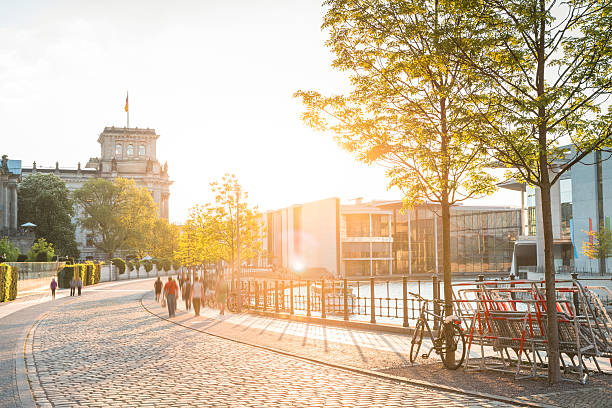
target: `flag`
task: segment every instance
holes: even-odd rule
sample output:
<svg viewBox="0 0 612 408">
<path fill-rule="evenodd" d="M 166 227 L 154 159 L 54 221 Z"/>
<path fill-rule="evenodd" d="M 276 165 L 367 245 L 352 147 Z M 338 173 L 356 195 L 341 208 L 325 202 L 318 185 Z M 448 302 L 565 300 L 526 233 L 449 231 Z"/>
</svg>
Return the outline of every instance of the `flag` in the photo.
<svg viewBox="0 0 612 408">
<path fill-rule="evenodd" d="M 126 112 L 128 112 L 128 100 L 129 94 L 126 95 L 125 111 Z"/>
</svg>

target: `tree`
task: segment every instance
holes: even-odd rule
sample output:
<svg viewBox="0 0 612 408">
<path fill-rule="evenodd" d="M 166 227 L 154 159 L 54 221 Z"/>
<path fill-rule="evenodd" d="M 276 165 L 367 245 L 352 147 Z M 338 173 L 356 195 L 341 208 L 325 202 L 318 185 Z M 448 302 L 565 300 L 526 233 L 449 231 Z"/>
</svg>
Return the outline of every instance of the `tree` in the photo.
<svg viewBox="0 0 612 408">
<path fill-rule="evenodd" d="M 555 0 L 448 0 L 465 22 L 461 32 L 454 36 L 457 52 L 455 57 L 480 85 L 463 90 L 472 107 L 487 124 L 487 147 L 495 159 L 512 169 L 516 178 L 540 189 L 543 225 L 547 313 L 548 377 L 551 384 L 560 381 L 558 325 L 557 321 L 553 250 L 553 235 L 551 205 L 551 187 L 563 174 L 593 151 L 610 145 L 611 118 L 609 110 L 602 109 L 612 89 L 612 4 L 606 1 L 588 0 L 573 0 L 560 3 Z M 564 146 L 571 143 L 574 147 L 570 149 Z"/>
<path fill-rule="evenodd" d="M 590 259 L 604 259 L 612 256 L 612 230 L 608 227 L 602 226 L 599 231 L 588 231 L 586 232 L 589 236 L 591 240 L 583 242 L 582 253 Z"/>
<path fill-rule="evenodd" d="M 306 108 L 303 118 L 314 129 L 334 132 L 339 144 L 355 154 L 364 163 L 380 163 L 386 166 L 391 186 L 398 186 L 403 193 L 405 204 L 410 206 L 423 201 L 439 202 L 442 222 L 442 242 L 445 308 L 448 315 L 452 314 L 450 226 L 450 208 L 458 202 L 490 193 L 494 190 L 494 178 L 483 169 L 489 161 L 480 138 L 483 121 L 466 108 L 462 90 L 472 87 L 471 79 L 463 70 L 460 62 L 451 60 L 455 46 L 452 35 L 461 28 L 461 21 L 436 1 L 416 0 L 394 1 L 329 0 L 324 3 L 329 7 L 323 22 L 323 28 L 329 30 L 329 39 L 326 44 L 335 53 L 334 68 L 349 72 L 352 88 L 348 95 L 324 96 L 317 92 L 297 91 L 296 96 L 301 98 Z M 448 358 L 453 360 L 454 354 L 449 352 Z"/>
<path fill-rule="evenodd" d="M 156 205 L 147 189 L 137 187 L 133 180 L 118 178 L 113 181 L 101 179 L 90 179 L 79 189 L 74 192 L 74 198 L 81 211 L 79 222 L 95 236 L 94 245 L 112 259 L 119 249 L 128 249 L 138 252 L 144 252 L 150 240 L 149 236 L 152 232 L 152 228 L 157 217 L 157 210 Z"/>
<path fill-rule="evenodd" d="M 46 241 L 45 238 L 38 238 L 34 243 L 28 253 L 28 258 L 30 262 L 48 262 L 52 259 L 55 254 L 53 244 Z"/>
<path fill-rule="evenodd" d="M 18 215 L 19 225 L 30 221 L 38 226 L 34 229 L 36 238 L 44 238 L 49 242 L 53 243 L 58 254 L 63 256 L 78 257 L 79 252 L 75 238 L 75 225 L 71 222 L 74 215 L 73 202 L 70 198 L 69 192 L 63 180 L 52 174 L 35 173 L 23 180 L 18 189 Z"/>
<path fill-rule="evenodd" d="M 163 258 L 172 258 L 179 245 L 179 241 L 180 229 L 177 225 L 169 223 L 166 219 L 158 218 L 154 224 L 150 248 L 152 257 Z"/>
<path fill-rule="evenodd" d="M 9 241 L 8 237 L 2 237 L 0 240 L 0 256 L 5 257 L 7 262 L 16 262 L 20 254 L 19 249 L 10 241 Z"/>
<path fill-rule="evenodd" d="M 240 252 L 242 260 L 256 257 L 261 251 L 261 241 L 259 237 L 261 230 L 261 216 L 256 207 L 248 207 L 248 193 L 244 192 L 238 193 L 240 186 L 234 175 L 225 174 L 220 182 L 210 182 L 211 190 L 216 194 L 214 203 L 193 206 L 190 210 L 190 214 L 181 234 L 177 253 L 177 257 L 183 264 L 206 263 L 224 260 L 234 268 L 236 263 L 236 255 L 238 246 L 236 241 L 237 219 L 239 224 L 240 236 Z"/>
</svg>

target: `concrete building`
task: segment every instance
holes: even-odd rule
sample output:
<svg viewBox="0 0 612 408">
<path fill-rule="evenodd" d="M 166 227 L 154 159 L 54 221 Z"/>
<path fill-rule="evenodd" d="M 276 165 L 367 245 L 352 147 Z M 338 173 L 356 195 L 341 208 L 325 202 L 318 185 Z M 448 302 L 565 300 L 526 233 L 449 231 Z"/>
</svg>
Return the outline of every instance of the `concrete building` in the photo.
<svg viewBox="0 0 612 408">
<path fill-rule="evenodd" d="M 419 205 L 411 210 L 402 211 L 402 201 L 378 201 L 341 205 L 338 198 L 331 198 L 268 212 L 266 216 L 267 239 L 263 248 L 268 252 L 268 264 L 297 271 L 314 269 L 338 277 L 353 277 L 403 275 L 428 275 L 442 272 L 441 221 L 439 215 L 439 206 L 430 203 Z M 514 243 L 519 234 L 521 224 L 520 209 L 511 207 L 455 206 L 451 211 L 451 242 L 452 274 L 472 276 L 480 274 L 503 276 L 508 274 L 511 268 Z"/>
<path fill-rule="evenodd" d="M 84 169 L 79 162 L 76 168 L 60 168 L 59 163 L 55 162 L 55 167 L 45 168 L 39 166 L 34 162 L 32 168 L 22 168 L 22 177 L 26 178 L 35 173 L 52 173 L 64 180 L 68 189 L 73 191 L 79 188 L 88 180 L 92 178 L 114 179 L 118 177 L 132 179 L 140 187 L 146 187 L 151 193 L 158 207 L 159 216 L 168 219 L 169 213 L 169 201 L 170 193 L 169 188 L 173 181 L 169 180 L 167 163 L 163 165 L 158 161 L 156 154 L 156 142 L 159 137 L 153 129 L 105 127 L 104 131 L 97 138 L 101 150 L 100 157 L 90 158 Z M 77 225 L 76 240 L 82 257 L 102 258 L 102 254 L 93 246 L 93 237 Z"/>
<path fill-rule="evenodd" d="M 571 170 L 563 174 L 560 180 L 551 187 L 551 207 L 553 230 L 553 250 L 556 273 L 569 272 L 608 274 L 612 273 L 612 258 L 602 259 L 590 259 L 583 252 L 584 243 L 592 242 L 588 231 L 600 231 L 604 228 L 610 229 L 610 219 L 612 215 L 612 153 L 600 151 L 589 153 L 581 162 L 574 165 Z M 520 192 L 523 196 L 523 210 L 525 223 L 522 227 L 521 235 L 516 243 L 515 254 L 516 268 L 541 272 L 544 270 L 544 240 L 542 222 L 541 198 L 539 189 L 510 179 L 499 186 Z M 559 164 L 564 164 L 562 159 Z"/>
</svg>

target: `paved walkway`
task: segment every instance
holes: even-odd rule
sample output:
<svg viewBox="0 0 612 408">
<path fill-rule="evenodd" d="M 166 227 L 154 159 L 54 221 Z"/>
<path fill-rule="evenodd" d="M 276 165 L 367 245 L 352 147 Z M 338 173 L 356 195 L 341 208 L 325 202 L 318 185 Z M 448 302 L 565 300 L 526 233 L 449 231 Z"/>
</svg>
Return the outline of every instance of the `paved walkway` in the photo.
<svg viewBox="0 0 612 408">
<path fill-rule="evenodd" d="M 146 311 L 138 302 L 152 282 L 128 282 L 120 286 L 86 291 L 83 297 L 64 304 L 60 310 L 51 312 L 38 322 L 28 343 L 28 371 L 38 405 L 43 406 L 48 401 L 54 406 L 220 406 L 371 407 L 416 406 L 430 407 L 469 406 L 479 407 L 508 406 L 500 402 L 405 384 L 317 364 L 208 335 L 162 320 Z"/>
</svg>

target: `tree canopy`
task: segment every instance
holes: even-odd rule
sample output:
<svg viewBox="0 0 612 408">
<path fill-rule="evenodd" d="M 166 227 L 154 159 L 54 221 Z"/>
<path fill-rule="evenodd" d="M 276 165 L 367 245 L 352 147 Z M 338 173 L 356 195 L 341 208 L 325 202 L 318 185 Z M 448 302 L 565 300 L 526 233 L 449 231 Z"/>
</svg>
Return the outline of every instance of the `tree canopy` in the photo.
<svg viewBox="0 0 612 408">
<path fill-rule="evenodd" d="M 79 257 L 79 252 L 75 238 L 75 226 L 71 220 L 74 215 L 73 202 L 64 181 L 52 174 L 35 173 L 23 180 L 18 189 L 18 215 L 19 225 L 30 221 L 38 226 L 34 230 L 36 238 L 43 238 L 54 245 L 56 252 L 62 256 Z"/>
<path fill-rule="evenodd" d="M 118 250 L 123 249 L 142 252 L 148 249 L 157 215 L 157 207 L 149 191 L 145 188 L 137 187 L 133 180 L 118 178 L 113 181 L 101 179 L 90 179 L 79 189 L 74 192 L 74 198 L 80 209 L 79 221 L 83 227 L 93 233 L 95 246 L 112 258 Z"/>
</svg>

